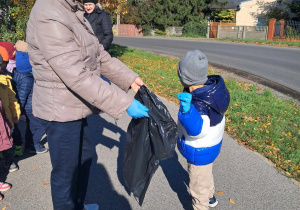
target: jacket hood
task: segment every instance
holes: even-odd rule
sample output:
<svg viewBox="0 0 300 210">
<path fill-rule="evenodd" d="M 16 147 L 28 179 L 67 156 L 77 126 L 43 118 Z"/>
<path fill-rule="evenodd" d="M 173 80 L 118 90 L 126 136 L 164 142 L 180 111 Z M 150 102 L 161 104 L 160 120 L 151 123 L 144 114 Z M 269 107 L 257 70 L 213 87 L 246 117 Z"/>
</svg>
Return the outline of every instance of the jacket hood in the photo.
<svg viewBox="0 0 300 210">
<path fill-rule="evenodd" d="M 0 84 L 5 85 L 5 86 L 8 85 L 9 81 L 13 78 L 11 77 L 10 76 L 1 74 L 0 77 Z"/>
<path fill-rule="evenodd" d="M 101 10 L 97 5 L 96 5 L 95 9 L 94 9 L 93 13 L 97 13 L 100 14 L 106 11 Z"/>
<path fill-rule="evenodd" d="M 201 102 L 208 106 L 218 113 L 223 115 L 226 111 L 229 105 L 230 100 L 230 96 L 229 92 L 226 87 L 223 78 L 219 75 L 209 75 L 208 79 L 203 88 L 199 88 L 191 92 L 192 96 L 192 102 L 194 105 L 198 103 L 196 102 Z"/>
<path fill-rule="evenodd" d="M 84 11 L 83 10 L 83 6 L 79 1 L 75 0 L 75 2 L 74 2 L 71 0 L 59 0 L 59 1 L 63 6 L 72 11 L 75 12 L 78 10 Z"/>
</svg>

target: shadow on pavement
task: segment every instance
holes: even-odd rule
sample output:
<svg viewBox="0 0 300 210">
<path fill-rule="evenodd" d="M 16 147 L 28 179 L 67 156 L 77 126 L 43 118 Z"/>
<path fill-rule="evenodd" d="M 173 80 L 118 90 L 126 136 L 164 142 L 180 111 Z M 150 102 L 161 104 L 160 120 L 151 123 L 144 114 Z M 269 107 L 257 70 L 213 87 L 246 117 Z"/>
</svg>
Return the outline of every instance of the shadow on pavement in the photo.
<svg viewBox="0 0 300 210">
<path fill-rule="evenodd" d="M 18 126 L 23 144 L 23 148 L 24 147 L 26 139 L 25 136 L 27 124 L 25 121 L 20 120 L 18 124 Z M 0 182 L 5 182 L 6 179 L 9 173 L 8 170 L 4 169 L 4 160 L 5 159 L 1 158 L 0 163 Z M 14 162 L 18 165 L 19 160 L 20 161 L 31 157 L 37 155 L 37 154 L 35 154 L 29 153 L 29 151 L 24 149 L 23 154 L 22 156 L 16 156 L 13 158 Z M 47 137 L 45 137 L 39 142 L 43 145 L 45 145 L 47 142 Z M 20 171 L 23 168 L 19 168 Z M 44 154 L 39 154 L 40 155 L 46 155 Z M 9 183 L 12 184 L 13 186 L 13 183 Z"/>
<path fill-rule="evenodd" d="M 181 203 L 183 208 L 186 210 L 191 210 L 193 209 L 192 204 L 192 200 L 190 195 L 188 191 L 187 190 L 188 183 L 189 181 L 189 177 L 187 172 L 178 161 L 178 156 L 176 152 L 175 152 L 172 158 L 165 160 L 160 162 L 160 164 L 168 182 L 172 190 L 177 193 L 178 198 Z"/>
<path fill-rule="evenodd" d="M 115 209 L 130 209 L 130 206 L 128 202 L 125 198 L 114 191 L 109 177 L 103 165 L 96 162 L 98 158 L 96 152 L 92 165 L 88 192 L 86 202 L 89 203 L 98 203 L 102 209 L 111 208 L 113 204 Z M 117 172 L 119 181 L 124 187 L 128 194 L 129 193 L 123 178 L 123 169 L 124 151 L 126 143 L 126 132 L 124 131 L 114 124 L 106 121 L 96 114 L 87 117 L 90 135 L 96 147 L 98 143 L 111 149 L 115 146 L 119 148 L 119 153 L 117 161 Z M 175 152 L 173 157 L 169 159 L 159 162 L 171 188 L 177 195 L 184 209 L 188 210 L 192 209 L 191 198 L 187 190 L 187 186 L 189 179 L 187 171 L 182 166 L 179 162 L 177 153 Z M 120 134 L 119 142 L 104 135 L 103 134 L 104 128 L 107 129 L 116 134 Z M 101 159 L 100 155 L 99 159 Z"/>
<path fill-rule="evenodd" d="M 100 209 L 119 209 L 130 210 L 131 208 L 129 203 L 127 199 L 123 196 L 117 193 L 114 189 L 108 174 L 105 168 L 102 164 L 96 163 L 96 161 L 93 161 L 91 169 L 88 189 L 86 198 L 85 203 L 89 204 L 90 203 L 96 203 L 99 205 Z"/>
<path fill-rule="evenodd" d="M 118 194 L 113 188 L 111 181 L 107 172 L 105 168 L 102 164 L 97 163 L 98 158 L 101 159 L 101 155 L 99 158 L 95 150 L 93 161 L 91 168 L 89 184 L 87 195 L 85 203 L 98 203 L 101 209 L 131 209 L 130 205 L 127 199 L 123 196 Z M 96 148 L 97 145 L 100 144 L 107 147 L 111 149 L 115 146 L 119 148 L 119 154 L 117 160 L 117 173 L 119 181 L 124 187 L 127 192 L 128 192 L 125 186 L 122 169 L 123 169 L 123 163 L 124 149 L 126 142 L 126 133 L 116 125 L 107 121 L 97 114 L 93 114 L 87 118 L 88 126 L 89 136 L 92 140 Z M 116 134 L 120 134 L 120 139 L 117 141 L 108 137 L 103 134 L 104 128 L 107 129 Z"/>
</svg>

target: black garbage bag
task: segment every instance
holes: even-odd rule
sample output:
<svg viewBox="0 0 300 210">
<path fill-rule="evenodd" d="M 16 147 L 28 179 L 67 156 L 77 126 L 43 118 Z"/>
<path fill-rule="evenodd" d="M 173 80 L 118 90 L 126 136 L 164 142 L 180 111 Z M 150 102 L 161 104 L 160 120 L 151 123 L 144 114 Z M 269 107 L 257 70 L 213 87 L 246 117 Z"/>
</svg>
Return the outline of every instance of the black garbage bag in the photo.
<svg viewBox="0 0 300 210">
<path fill-rule="evenodd" d="M 149 90 L 146 86 L 142 86 L 134 98 L 139 101 L 149 109 L 148 113 L 150 117 L 148 118 L 132 119 L 128 127 L 127 134 L 127 140 L 125 148 L 125 152 L 123 174 L 125 182 L 129 189 L 133 194 L 139 205 L 142 205 L 145 195 L 151 179 L 159 165 L 159 160 L 163 160 L 172 157 L 176 146 L 178 130 L 177 125 L 171 116 L 166 107 L 156 95 Z"/>
</svg>

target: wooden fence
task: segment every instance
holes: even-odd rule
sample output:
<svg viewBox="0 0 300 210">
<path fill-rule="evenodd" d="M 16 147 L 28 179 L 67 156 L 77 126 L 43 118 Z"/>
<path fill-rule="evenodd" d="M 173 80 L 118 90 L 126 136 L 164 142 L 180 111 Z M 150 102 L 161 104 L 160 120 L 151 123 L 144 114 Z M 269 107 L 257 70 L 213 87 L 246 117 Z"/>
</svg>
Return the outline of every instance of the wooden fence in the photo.
<svg viewBox="0 0 300 210">
<path fill-rule="evenodd" d="M 218 36 L 218 27 L 219 25 L 226 26 L 236 26 L 236 23 L 230 23 L 218 22 L 214 22 L 210 21 L 209 34 L 209 38 L 217 38 Z"/>
</svg>

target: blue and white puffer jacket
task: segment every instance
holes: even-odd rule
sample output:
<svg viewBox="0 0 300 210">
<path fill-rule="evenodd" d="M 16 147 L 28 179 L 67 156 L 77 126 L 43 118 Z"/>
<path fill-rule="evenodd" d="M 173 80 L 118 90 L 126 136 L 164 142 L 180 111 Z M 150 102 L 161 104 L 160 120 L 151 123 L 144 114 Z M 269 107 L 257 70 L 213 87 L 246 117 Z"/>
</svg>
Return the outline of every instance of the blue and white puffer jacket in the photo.
<svg viewBox="0 0 300 210">
<path fill-rule="evenodd" d="M 225 122 L 225 118 L 224 114 L 229 106 L 230 99 L 230 95 L 221 76 L 217 75 L 210 75 L 203 88 L 199 88 L 191 92 L 192 96 L 191 109 L 186 113 L 181 113 L 179 110 L 178 117 L 178 127 L 179 131 L 178 142 L 178 148 L 182 155 L 193 165 L 206 165 L 211 163 L 216 159 L 220 152 L 224 132 Z"/>
</svg>

